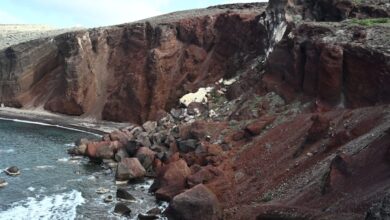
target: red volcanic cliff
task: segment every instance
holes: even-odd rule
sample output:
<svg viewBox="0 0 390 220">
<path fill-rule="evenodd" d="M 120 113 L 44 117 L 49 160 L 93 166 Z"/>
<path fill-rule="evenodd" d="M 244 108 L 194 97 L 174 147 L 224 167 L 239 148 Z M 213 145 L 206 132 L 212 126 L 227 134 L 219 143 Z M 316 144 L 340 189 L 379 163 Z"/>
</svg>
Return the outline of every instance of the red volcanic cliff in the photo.
<svg viewBox="0 0 390 220">
<path fill-rule="evenodd" d="M 107 120 L 136 122 L 144 125 L 126 127 L 103 137 L 101 142 L 81 143 L 69 153 L 87 156 L 94 159 L 112 159 L 118 163 L 117 176 L 126 179 L 132 172 L 144 167 L 148 176 L 154 176 L 155 180 L 150 190 L 155 193 L 157 199 L 169 201 L 170 205 L 165 214 L 177 219 L 388 219 L 390 215 L 389 207 L 390 133 L 390 6 L 386 0 L 271 0 L 267 6 L 263 4 L 241 4 L 217 6 L 207 9 L 175 13 L 134 23 L 63 34 L 52 39 L 42 39 L 13 46 L 0 53 L 0 100 L 7 105 L 26 108 L 43 107 L 47 110 L 64 114 L 90 116 Z M 205 86 L 213 86 L 206 100 L 179 107 L 178 98 L 184 94 Z M 137 165 L 121 160 L 128 157 Z"/>
<path fill-rule="evenodd" d="M 42 39 L 13 46 L 0 53 L 1 85 L 0 101 L 6 105 L 27 108 L 42 106 L 47 110 L 70 115 L 84 115 L 108 120 L 140 123 L 148 119 L 154 119 L 158 110 L 167 110 L 176 105 L 178 98 L 188 92 L 224 77 L 235 76 L 236 72 L 254 58 L 264 53 L 265 47 L 266 29 L 258 22 L 260 14 L 265 10 L 266 4 L 252 4 L 239 7 L 224 7 L 175 13 L 138 22 L 109 27 L 66 33 L 51 39 Z"/>
<path fill-rule="evenodd" d="M 0 101 L 7 106 L 30 108 L 43 107 L 49 111 L 71 115 L 80 115 L 115 121 L 126 121 L 141 123 L 149 119 L 154 119 L 158 110 L 168 110 L 178 104 L 178 98 L 186 93 L 216 81 L 222 77 L 227 78 L 235 76 L 249 65 L 257 65 L 270 54 L 266 64 L 267 74 L 265 80 L 286 82 L 297 91 L 316 96 L 327 104 L 334 105 L 341 104 L 351 107 L 365 106 L 389 101 L 390 91 L 388 86 L 389 56 L 380 41 L 386 41 L 387 27 L 362 28 L 345 24 L 318 23 L 302 22 L 303 20 L 336 21 L 351 17 L 375 17 L 389 15 L 389 9 L 381 7 L 381 2 L 361 5 L 343 1 L 271 1 L 267 11 L 265 3 L 219 6 L 207 9 L 179 12 L 129 24 L 66 33 L 56 37 L 36 40 L 9 47 L 0 53 Z M 277 90 L 273 82 L 268 89 Z"/>
</svg>

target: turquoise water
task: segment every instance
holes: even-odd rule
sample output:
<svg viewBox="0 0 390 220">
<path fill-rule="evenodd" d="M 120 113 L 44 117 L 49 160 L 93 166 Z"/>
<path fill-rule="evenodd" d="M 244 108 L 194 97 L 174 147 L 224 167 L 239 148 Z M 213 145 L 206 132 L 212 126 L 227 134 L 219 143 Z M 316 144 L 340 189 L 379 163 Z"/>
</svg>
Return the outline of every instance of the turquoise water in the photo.
<svg viewBox="0 0 390 220">
<path fill-rule="evenodd" d="M 97 188 L 104 187 L 111 190 L 110 194 L 115 196 L 116 187 L 113 182 L 114 176 L 112 170 L 104 169 L 100 164 L 93 163 L 84 158 L 75 160 L 71 159 L 66 151 L 76 139 L 83 137 L 98 138 L 94 135 L 55 127 L 0 120 L 0 170 L 10 166 L 20 167 L 21 175 L 16 177 L 9 177 L 4 173 L 0 173 L 0 178 L 5 179 L 10 185 L 0 189 L 0 220 L 13 219 L 117 219 L 112 213 L 114 203 L 107 204 L 103 202 L 104 195 L 99 195 L 95 192 Z M 129 205 L 133 211 L 134 215 L 156 206 L 153 197 L 146 192 L 150 181 L 128 186 L 129 191 L 137 198 L 137 202 Z"/>
</svg>

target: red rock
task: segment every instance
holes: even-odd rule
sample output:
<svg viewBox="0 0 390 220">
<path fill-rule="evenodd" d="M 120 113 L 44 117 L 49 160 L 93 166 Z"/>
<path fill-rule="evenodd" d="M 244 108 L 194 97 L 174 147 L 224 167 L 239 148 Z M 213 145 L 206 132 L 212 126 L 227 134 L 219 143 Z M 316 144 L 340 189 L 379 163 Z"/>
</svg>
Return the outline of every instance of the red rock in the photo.
<svg viewBox="0 0 390 220">
<path fill-rule="evenodd" d="M 157 199 L 169 201 L 176 195 L 182 192 L 186 187 L 186 179 L 191 173 L 191 171 L 184 160 L 181 159 L 176 161 L 171 162 L 157 171 L 157 176 L 153 184 L 154 186 L 151 188 L 157 189 L 156 194 Z"/>
<path fill-rule="evenodd" d="M 330 126 L 330 120 L 322 115 L 313 115 L 311 118 L 311 119 L 313 123 L 308 132 L 307 141 L 307 142 L 312 143 L 321 139 L 322 138 L 324 138 L 328 131 Z"/>
<path fill-rule="evenodd" d="M 239 8 L 228 14 L 229 8 L 204 10 L 200 15 L 197 11 L 192 15 L 165 16 L 153 25 L 148 20 L 117 26 L 70 32 L 56 37 L 53 42 L 40 41 L 30 42 L 21 46 L 13 46 L 2 53 L 0 59 L 7 61 L 10 55 L 15 64 L 1 71 L 0 75 L 12 74 L 12 82 L 6 82 L 2 102 L 19 106 L 44 106 L 45 110 L 72 115 L 81 115 L 115 121 L 128 121 L 140 124 L 148 120 L 155 120 L 159 111 L 173 107 L 181 96 L 202 86 L 215 81 L 225 75 L 235 74 L 239 68 L 265 50 L 261 38 L 266 35 L 263 25 L 258 24 L 258 16 L 267 6 L 253 3 L 246 8 Z M 241 33 L 247 33 L 244 37 Z"/>
<path fill-rule="evenodd" d="M 281 94 L 290 84 L 296 91 L 303 91 L 310 96 L 317 97 L 324 102 L 334 106 L 340 102 L 343 95 L 345 98 L 343 105 L 353 108 L 363 106 L 386 103 L 390 102 L 390 90 L 386 86 L 390 81 L 388 76 L 389 68 L 386 64 L 390 57 L 384 55 L 384 50 L 374 52 L 363 44 L 359 43 L 360 39 L 356 39 L 353 37 L 357 30 L 356 28 L 343 28 L 344 36 L 350 36 L 341 42 L 336 40 L 323 42 L 318 36 L 330 36 L 335 31 L 335 27 L 319 25 L 315 23 L 299 25 L 294 32 L 296 37 L 283 39 L 279 44 L 275 46 L 274 51 L 269 57 L 266 69 L 266 73 L 263 79 L 275 78 L 278 83 L 274 83 L 275 87 L 268 86 L 268 88 Z M 380 36 L 384 31 L 379 29 L 375 32 Z M 325 5 L 331 2 L 319 1 Z M 333 9 L 334 5 L 329 7 Z M 284 94 L 281 95 L 285 98 Z"/>
<path fill-rule="evenodd" d="M 324 179 L 324 183 L 322 187 L 322 192 L 323 194 L 327 193 L 332 190 L 334 190 L 336 186 L 344 183 L 345 179 L 352 175 L 350 168 L 348 164 L 348 158 L 344 155 L 336 155 L 333 159 L 330 165 L 329 171 L 325 175 Z"/>
<path fill-rule="evenodd" d="M 354 47 L 351 45 L 346 48 L 344 53 L 345 85 L 346 105 L 353 108 L 361 106 L 366 106 L 383 103 L 390 103 L 390 90 L 389 86 L 390 80 L 389 74 L 390 70 L 390 66 L 386 64 L 390 58 L 378 52 L 371 52 L 358 47 Z"/>
<path fill-rule="evenodd" d="M 112 153 L 112 157 L 114 153 L 114 149 L 110 148 L 111 141 L 103 141 L 101 142 L 91 142 L 87 144 L 86 156 L 90 157 L 91 158 L 99 158 L 99 156 L 103 156 L 103 154 L 105 154 L 104 156 L 108 156 L 104 159 L 110 159 L 111 151 Z"/>
<path fill-rule="evenodd" d="M 173 215 L 176 219 L 189 220 L 197 219 L 208 220 L 222 220 L 222 209 L 216 196 L 207 187 L 202 184 L 200 184 L 174 197 L 171 204 L 168 209 L 169 209 L 169 213 Z"/>
<path fill-rule="evenodd" d="M 272 123 L 275 119 L 275 117 L 273 116 L 264 116 L 254 122 L 251 123 L 246 126 L 245 131 L 249 133 L 251 135 L 259 135 L 264 128 L 268 125 Z"/>
<path fill-rule="evenodd" d="M 173 154 L 172 154 L 169 159 L 169 163 L 170 163 L 180 160 L 180 154 L 181 153 L 177 152 Z"/>
<path fill-rule="evenodd" d="M 130 180 L 137 179 L 141 178 L 145 176 L 146 172 L 144 168 L 137 158 L 125 158 L 118 163 L 118 167 L 116 173 L 116 179 L 121 181 L 126 180 Z"/>
<path fill-rule="evenodd" d="M 153 162 L 153 169 L 156 171 L 160 170 L 160 168 L 161 170 L 163 165 L 161 161 L 162 160 L 160 160 L 157 158 L 155 158 Z"/>
<path fill-rule="evenodd" d="M 222 171 L 215 167 L 210 165 L 203 167 L 197 172 L 193 174 L 187 178 L 187 182 L 190 188 L 191 187 L 192 187 L 199 184 L 206 184 L 210 182 L 219 176 L 223 176 L 224 175 Z"/>
<path fill-rule="evenodd" d="M 229 169 L 224 171 L 224 166 L 218 167 L 211 165 L 207 165 L 199 169 L 195 169 L 193 174 L 187 177 L 187 184 L 191 187 L 201 183 L 207 186 L 217 197 L 220 201 L 224 201 L 224 203 L 228 203 L 234 199 L 234 197 L 231 190 L 234 185 L 231 178 L 235 175 Z"/>
<path fill-rule="evenodd" d="M 90 158 L 109 159 L 113 159 L 115 154 L 118 150 L 118 149 L 122 147 L 122 145 L 120 142 L 116 141 L 111 142 L 109 141 L 103 141 L 101 142 L 94 142 L 87 145 L 87 149 L 86 152 L 87 156 L 92 157 Z"/>
<path fill-rule="evenodd" d="M 341 46 L 333 45 L 325 45 L 322 49 L 319 60 L 320 64 L 319 65 L 318 79 L 319 84 L 318 85 L 319 97 L 329 103 L 335 105 L 339 103 L 341 97 L 343 70 L 343 50 Z"/>
<path fill-rule="evenodd" d="M 220 145 L 215 144 L 211 144 L 207 146 L 207 151 L 208 155 L 217 156 L 222 154 L 223 152 L 223 150 Z"/>
<path fill-rule="evenodd" d="M 234 141 L 238 141 L 242 140 L 246 137 L 246 133 L 243 131 L 239 131 L 235 132 L 232 136 L 232 140 Z"/>
<path fill-rule="evenodd" d="M 128 141 L 128 135 L 121 131 L 117 130 L 114 131 L 109 134 L 109 136 L 111 141 L 118 141 L 124 145 L 126 145 Z"/>
</svg>

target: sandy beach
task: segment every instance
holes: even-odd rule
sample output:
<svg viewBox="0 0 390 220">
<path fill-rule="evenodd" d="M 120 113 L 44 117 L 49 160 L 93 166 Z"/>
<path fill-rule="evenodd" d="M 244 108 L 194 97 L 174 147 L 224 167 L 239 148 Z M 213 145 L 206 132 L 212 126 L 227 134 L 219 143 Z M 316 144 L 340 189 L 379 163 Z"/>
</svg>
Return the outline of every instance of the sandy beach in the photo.
<svg viewBox="0 0 390 220">
<path fill-rule="evenodd" d="M 75 129 L 79 130 L 93 133 L 98 134 L 102 134 L 109 133 L 120 128 L 126 127 L 132 125 L 129 123 L 121 123 L 113 122 L 98 120 L 86 117 L 69 116 L 58 114 L 51 113 L 43 110 L 38 109 L 34 110 L 20 109 L 5 107 L 0 107 L 0 118 L 14 120 L 19 120 L 32 123 L 35 122 L 71 129 Z"/>
</svg>

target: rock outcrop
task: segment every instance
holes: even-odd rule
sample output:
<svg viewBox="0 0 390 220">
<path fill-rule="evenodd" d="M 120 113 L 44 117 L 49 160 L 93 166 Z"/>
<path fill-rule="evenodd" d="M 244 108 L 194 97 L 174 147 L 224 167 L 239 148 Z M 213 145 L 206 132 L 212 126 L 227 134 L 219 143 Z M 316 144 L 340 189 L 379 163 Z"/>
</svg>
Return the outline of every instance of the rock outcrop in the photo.
<svg viewBox="0 0 390 220">
<path fill-rule="evenodd" d="M 290 34 L 294 37 L 285 37 L 275 48 L 268 61 L 268 74 L 264 77 L 271 82 L 270 78 L 279 81 L 290 85 L 297 91 L 302 91 L 307 94 L 315 97 L 329 105 L 335 106 L 341 104 L 346 107 L 358 107 L 378 104 L 389 103 L 390 91 L 388 85 L 390 81 L 390 71 L 389 67 L 390 55 L 386 52 L 390 42 L 383 39 L 389 37 L 388 26 L 378 26 L 367 28 L 346 23 L 335 24 L 331 23 L 318 23 L 308 22 L 300 25 Z M 363 37 L 357 37 L 359 34 L 365 33 Z"/>
<path fill-rule="evenodd" d="M 255 57 L 264 52 L 263 38 L 266 34 L 264 27 L 258 22 L 259 16 L 265 9 L 266 4 L 254 4 L 244 8 L 215 8 L 176 13 L 138 22 L 109 27 L 71 32 L 51 38 L 40 39 L 12 46 L 0 52 L 0 102 L 8 106 L 29 108 L 44 107 L 47 111 L 77 116 L 81 115 L 115 121 L 129 121 L 135 123 L 141 123 L 150 119 L 156 119 L 156 115 L 159 110 L 167 110 L 178 104 L 178 98 L 190 91 L 224 77 L 234 76 L 241 67 L 246 65 Z"/>
<path fill-rule="evenodd" d="M 159 200 L 169 201 L 173 216 L 179 219 L 361 219 L 374 219 L 388 216 L 388 203 L 390 147 L 390 34 L 389 3 L 383 0 L 270 0 L 269 4 L 237 4 L 212 7 L 208 9 L 176 13 L 134 23 L 75 32 L 10 47 L 0 53 L 0 100 L 7 105 L 26 108 L 43 107 L 48 110 L 65 114 L 89 116 L 110 120 L 135 122 L 142 126 L 129 126 L 103 136 L 101 141 L 93 142 L 83 141 L 69 153 L 86 155 L 94 160 L 99 159 L 117 171 L 117 180 L 133 180 L 146 176 L 156 178 L 150 189 Z M 186 93 L 200 91 L 200 98 L 186 98 L 179 104 L 180 97 Z"/>
</svg>

